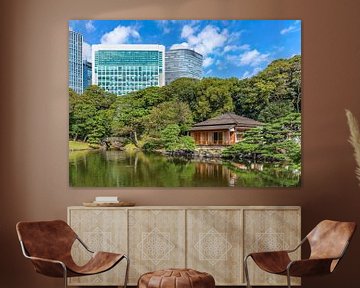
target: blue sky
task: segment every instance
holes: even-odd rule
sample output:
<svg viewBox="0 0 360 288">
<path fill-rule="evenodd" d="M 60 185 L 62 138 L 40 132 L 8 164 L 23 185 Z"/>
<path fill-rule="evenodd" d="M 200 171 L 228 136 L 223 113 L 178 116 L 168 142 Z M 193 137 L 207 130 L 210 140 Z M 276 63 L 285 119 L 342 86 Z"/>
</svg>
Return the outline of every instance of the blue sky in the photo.
<svg viewBox="0 0 360 288">
<path fill-rule="evenodd" d="M 192 49 L 203 55 L 203 77 L 217 77 L 226 78 L 230 77 L 245 78 L 253 76 L 266 67 L 271 61 L 281 58 L 287 58 L 301 54 L 301 20 L 296 20 L 70 20 L 69 29 L 79 32 L 84 36 L 84 57 L 91 60 L 91 45 L 96 44 L 162 44 L 168 49 L 185 47 Z"/>
</svg>

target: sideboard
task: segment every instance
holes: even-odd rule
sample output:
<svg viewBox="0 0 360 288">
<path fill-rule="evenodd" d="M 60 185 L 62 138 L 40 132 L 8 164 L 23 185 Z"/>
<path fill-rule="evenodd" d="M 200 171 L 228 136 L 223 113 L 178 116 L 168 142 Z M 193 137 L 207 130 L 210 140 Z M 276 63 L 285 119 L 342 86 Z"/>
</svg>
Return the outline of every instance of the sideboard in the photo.
<svg viewBox="0 0 360 288">
<path fill-rule="evenodd" d="M 91 208 L 78 206 L 68 208 L 68 223 L 85 243 L 93 250 L 100 250 L 127 254 L 130 258 L 129 285 L 136 285 L 140 275 L 146 272 L 167 268 L 182 268 L 186 267 L 210 273 L 215 277 L 216 285 L 227 286 L 244 286 L 243 259 L 250 252 L 288 249 L 293 248 L 301 241 L 301 208 L 297 206 L 168 206 L 107 207 Z M 105 273 L 92 276 L 70 278 L 69 285 L 103 286 L 112 285 L 119 285 L 123 282 L 125 263 L 121 263 L 117 267 Z M 265 285 L 269 286 L 286 285 L 286 277 L 264 273 L 253 262 L 249 261 L 250 280 L 253 285 Z M 72 250 L 73 257 L 79 263 L 85 263 L 90 257 L 79 243 L 75 243 Z M 293 258 L 300 258 L 300 250 L 293 254 Z M 300 280 L 295 278 L 291 281 L 296 285 L 300 285 Z"/>
</svg>

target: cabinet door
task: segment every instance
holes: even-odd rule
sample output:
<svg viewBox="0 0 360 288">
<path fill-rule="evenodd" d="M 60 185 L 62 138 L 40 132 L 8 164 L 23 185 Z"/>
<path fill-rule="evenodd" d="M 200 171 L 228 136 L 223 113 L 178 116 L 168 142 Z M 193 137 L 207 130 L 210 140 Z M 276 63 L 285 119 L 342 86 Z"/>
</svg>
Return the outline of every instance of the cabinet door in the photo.
<svg viewBox="0 0 360 288">
<path fill-rule="evenodd" d="M 219 209 L 213 210 L 187 210 L 187 267 L 192 268 L 196 270 L 208 272 L 214 276 L 217 285 L 238 285 L 242 283 L 242 265 L 243 261 L 242 246 L 243 235 L 242 228 L 242 210 L 223 210 Z"/>
<path fill-rule="evenodd" d="M 300 209 L 261 209 L 253 210 L 249 209 L 244 211 L 244 254 L 246 255 L 252 252 L 283 250 L 295 248 L 301 242 L 300 219 Z M 267 273 L 258 268 L 258 266 L 250 259 L 248 260 L 249 268 L 250 283 L 253 285 L 286 285 L 286 277 Z M 296 253 L 292 253 L 292 258 L 299 259 L 301 258 L 300 248 Z M 292 284 L 297 285 L 301 284 L 299 278 L 292 278 Z"/>
<path fill-rule="evenodd" d="M 129 210 L 129 254 L 131 261 L 131 266 L 129 278 L 130 284 L 136 284 L 140 275 L 146 272 L 169 268 L 185 268 L 185 210 L 144 209 Z"/>
<path fill-rule="evenodd" d="M 127 254 L 127 217 L 125 209 L 105 209 L 70 209 L 68 217 L 69 224 L 89 248 L 94 251 L 102 251 Z M 106 272 L 91 276 L 69 278 L 69 285 L 94 285 L 98 286 L 109 285 L 122 285 L 124 280 L 126 261 L 121 261 L 117 266 Z M 83 264 L 87 262 L 90 257 L 88 253 L 77 240 L 73 246 L 72 253 L 73 257 L 76 263 Z"/>
</svg>

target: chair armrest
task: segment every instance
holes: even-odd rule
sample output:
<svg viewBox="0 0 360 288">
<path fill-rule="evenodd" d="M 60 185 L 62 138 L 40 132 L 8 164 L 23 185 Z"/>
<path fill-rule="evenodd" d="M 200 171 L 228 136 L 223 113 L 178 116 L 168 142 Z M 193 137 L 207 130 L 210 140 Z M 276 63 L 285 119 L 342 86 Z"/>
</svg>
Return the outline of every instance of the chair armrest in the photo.
<svg viewBox="0 0 360 288">
<path fill-rule="evenodd" d="M 245 257 L 250 257 L 255 258 L 253 257 L 262 256 L 269 257 L 273 256 L 288 255 L 288 251 L 286 250 L 280 250 L 278 251 L 270 251 L 258 252 L 254 252 L 250 253 Z"/>
<path fill-rule="evenodd" d="M 287 267 L 287 270 L 290 276 L 297 276 L 297 277 L 317 275 L 328 274 L 332 272 L 332 265 L 333 261 L 337 262 L 339 258 L 321 258 L 317 259 L 310 259 L 296 260 L 289 263 Z"/>
<path fill-rule="evenodd" d="M 30 259 L 33 264 L 35 269 L 38 273 L 53 277 L 63 277 L 67 275 L 67 269 L 65 264 L 61 261 L 57 260 L 38 257 L 32 256 L 29 255 L 26 250 L 22 241 L 20 241 L 21 249 L 22 247 L 22 252 L 25 258 Z"/>
<path fill-rule="evenodd" d="M 37 272 L 44 275 L 54 277 L 66 277 L 67 273 L 67 269 L 65 264 L 61 261 L 57 260 L 43 258 L 30 256 L 26 256 L 26 258 L 30 259 L 34 266 L 36 272 Z"/>
<path fill-rule="evenodd" d="M 306 236 L 305 238 L 303 238 L 299 244 L 294 248 L 289 250 L 284 250 L 289 253 L 290 253 L 294 252 L 304 244 L 307 240 Z"/>
<path fill-rule="evenodd" d="M 33 261 L 47 262 L 55 264 L 59 264 L 64 267 L 66 268 L 65 264 L 62 261 L 50 259 L 38 257 L 28 256 L 25 257 Z"/>
</svg>

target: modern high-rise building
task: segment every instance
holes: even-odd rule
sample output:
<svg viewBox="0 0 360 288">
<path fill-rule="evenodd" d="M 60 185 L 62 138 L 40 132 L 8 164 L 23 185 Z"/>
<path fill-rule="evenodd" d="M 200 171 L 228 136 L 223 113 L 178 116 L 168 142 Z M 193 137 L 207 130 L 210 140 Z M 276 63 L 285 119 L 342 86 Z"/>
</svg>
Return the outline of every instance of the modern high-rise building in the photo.
<svg viewBox="0 0 360 288">
<path fill-rule="evenodd" d="M 82 51 L 83 37 L 80 33 L 73 31 L 69 31 L 68 36 L 69 34 L 68 45 L 68 57 L 69 81 L 68 86 L 81 95 L 83 92 L 83 68 Z"/>
<path fill-rule="evenodd" d="M 172 50 L 166 51 L 165 58 L 165 83 L 168 84 L 177 79 L 183 77 L 198 79 L 202 79 L 202 72 L 203 56 L 193 50 L 187 49 L 174 49 Z"/>
<path fill-rule="evenodd" d="M 130 44 L 110 45 L 100 44 L 92 46 L 92 84 L 97 85 L 108 91 L 118 95 L 122 95 L 152 86 L 163 86 L 165 83 L 165 71 L 164 67 L 165 57 L 165 47 L 162 45 L 138 44 Z"/>
<path fill-rule="evenodd" d="M 85 89 L 90 86 L 92 82 L 92 63 L 87 61 L 88 60 L 84 60 L 83 63 L 83 91 L 87 90 Z"/>
</svg>

